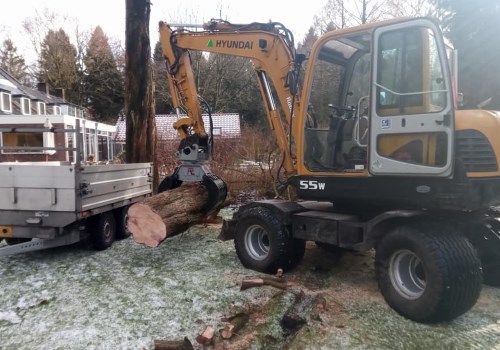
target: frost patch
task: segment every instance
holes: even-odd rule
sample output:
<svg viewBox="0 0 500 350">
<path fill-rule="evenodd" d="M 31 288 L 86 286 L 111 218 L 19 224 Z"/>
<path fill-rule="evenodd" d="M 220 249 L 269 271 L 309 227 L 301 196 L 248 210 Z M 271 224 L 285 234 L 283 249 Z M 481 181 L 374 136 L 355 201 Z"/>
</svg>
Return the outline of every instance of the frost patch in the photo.
<svg viewBox="0 0 500 350">
<path fill-rule="evenodd" d="M 22 322 L 22 319 L 18 316 L 16 312 L 12 311 L 0 311 L 0 323 L 3 321 L 12 324 L 18 324 Z"/>
</svg>

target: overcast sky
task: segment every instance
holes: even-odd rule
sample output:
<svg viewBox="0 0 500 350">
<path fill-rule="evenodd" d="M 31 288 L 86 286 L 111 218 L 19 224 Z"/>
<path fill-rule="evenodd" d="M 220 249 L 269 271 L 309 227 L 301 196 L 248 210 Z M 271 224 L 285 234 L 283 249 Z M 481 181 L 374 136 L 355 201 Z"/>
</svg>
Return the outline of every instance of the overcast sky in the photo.
<svg viewBox="0 0 500 350">
<path fill-rule="evenodd" d="M 320 12 L 327 0 L 310 0 L 299 3 L 288 0 L 250 0 L 246 1 L 214 0 L 152 0 L 150 23 L 150 31 L 152 42 L 156 43 L 158 39 L 157 28 L 160 20 L 172 23 L 184 22 L 200 24 L 214 18 L 222 18 L 234 23 L 266 22 L 270 20 L 284 24 L 294 35 L 297 42 L 301 40 L 313 22 L 313 17 Z M 21 23 L 27 18 L 34 18 L 37 10 L 40 14 L 46 9 L 68 19 L 60 25 L 71 37 L 77 24 L 81 31 L 89 31 L 99 24 L 103 29 L 106 35 L 113 40 L 120 40 L 124 46 L 125 20 L 125 0 L 87 0 L 83 1 L 61 0 L 21 0 L 0 11 L 0 45 L 8 36 L 13 40 L 19 51 L 28 61 L 32 51 Z"/>
</svg>

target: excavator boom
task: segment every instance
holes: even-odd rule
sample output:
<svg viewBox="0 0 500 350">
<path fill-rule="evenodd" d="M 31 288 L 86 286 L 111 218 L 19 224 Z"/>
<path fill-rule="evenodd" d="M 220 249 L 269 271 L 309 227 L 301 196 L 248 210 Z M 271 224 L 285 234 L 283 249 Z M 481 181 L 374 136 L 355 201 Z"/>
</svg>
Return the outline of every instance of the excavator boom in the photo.
<svg viewBox="0 0 500 350">
<path fill-rule="evenodd" d="M 203 25 L 203 31 L 191 31 L 185 28 L 174 29 L 164 22 L 159 22 L 159 28 L 162 50 L 168 72 L 167 76 L 173 104 L 178 119 L 173 126 L 177 131 L 180 141 L 177 157 L 183 164 L 175 170 L 174 174 L 166 178 L 160 185 L 159 192 L 179 186 L 183 181 L 203 181 L 208 189 L 210 198 L 209 211 L 224 201 L 227 191 L 225 183 L 219 178 L 211 173 L 207 163 L 211 158 L 213 140 L 211 132 L 207 132 L 202 116 L 201 97 L 198 96 L 193 69 L 191 63 L 190 50 L 232 55 L 250 59 L 255 69 L 269 124 L 276 136 L 277 142 L 283 154 L 283 168 L 288 176 L 296 173 L 295 157 L 292 153 L 292 135 L 298 131 L 293 123 L 293 111 L 300 109 L 299 91 L 297 87 L 299 71 L 304 57 L 295 53 L 293 34 L 280 23 L 254 23 L 243 25 L 232 24 L 226 21 L 213 20 Z"/>
</svg>

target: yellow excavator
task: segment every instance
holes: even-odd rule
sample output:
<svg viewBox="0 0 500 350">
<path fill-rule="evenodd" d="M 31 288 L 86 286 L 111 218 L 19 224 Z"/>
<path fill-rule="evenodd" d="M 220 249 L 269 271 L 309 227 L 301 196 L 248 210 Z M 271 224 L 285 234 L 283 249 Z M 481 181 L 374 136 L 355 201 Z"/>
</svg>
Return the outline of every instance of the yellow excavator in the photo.
<svg viewBox="0 0 500 350">
<path fill-rule="evenodd" d="M 307 55 L 297 53 L 292 32 L 280 23 L 232 24 L 223 20 L 212 20 L 199 29 L 159 22 L 159 32 L 173 105 L 179 117 L 174 126 L 181 140 L 177 154 L 182 164 L 160 184 L 160 191 L 167 190 L 188 181 L 204 181 L 209 189 L 210 211 L 224 201 L 227 191 L 225 182 L 210 172 L 208 162 L 211 158 L 212 136 L 203 123 L 201 106 L 190 58 L 190 50 L 244 57 L 253 63 L 268 120 L 283 155 L 282 171 L 286 177 L 286 183 L 296 189 L 299 200 L 260 200 L 241 206 L 228 223 L 226 232 L 234 239 L 237 256 L 245 267 L 267 273 L 294 268 L 304 255 L 306 240 L 332 250 L 375 251 L 376 278 L 382 294 L 389 305 L 401 315 L 419 322 L 430 323 L 450 320 L 468 311 L 478 300 L 483 282 L 500 286 L 500 224 L 497 207 L 500 203 L 500 113 L 495 111 L 457 109 L 454 55 L 446 44 L 438 24 L 432 18 L 401 18 L 328 32 L 319 38 Z"/>
</svg>

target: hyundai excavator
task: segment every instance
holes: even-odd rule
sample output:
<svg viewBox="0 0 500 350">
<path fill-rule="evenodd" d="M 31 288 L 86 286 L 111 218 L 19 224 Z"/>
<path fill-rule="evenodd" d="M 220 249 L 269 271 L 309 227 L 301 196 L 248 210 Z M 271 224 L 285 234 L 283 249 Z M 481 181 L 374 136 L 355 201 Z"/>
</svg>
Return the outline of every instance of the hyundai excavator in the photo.
<svg viewBox="0 0 500 350">
<path fill-rule="evenodd" d="M 386 301 L 397 313 L 417 322 L 432 323 L 450 320 L 468 311 L 477 301 L 484 283 L 500 286 L 500 224 L 498 209 L 500 202 L 500 112 L 484 110 L 457 110 L 457 85 L 454 73 L 455 62 L 436 20 L 424 17 L 395 19 L 327 32 L 316 41 L 307 55 L 297 53 L 292 32 L 280 23 L 233 24 L 223 20 L 212 20 L 199 29 L 159 22 L 160 37 L 172 101 L 179 119 L 173 126 L 181 139 L 177 154 L 181 164 L 160 186 L 161 192 L 180 185 L 185 181 L 203 181 L 207 186 L 212 210 L 223 202 L 227 192 L 225 181 L 211 173 L 209 166 L 213 139 L 202 120 L 202 99 L 198 94 L 189 52 L 193 50 L 248 58 L 253 64 L 268 121 L 282 153 L 282 172 L 288 184 L 296 189 L 298 200 L 260 200 L 241 206 L 225 228 L 234 240 L 236 254 L 245 267 L 266 273 L 294 268 L 303 258 L 306 240 L 338 252 L 345 250 L 366 252 L 373 249 L 377 283 Z"/>
</svg>

